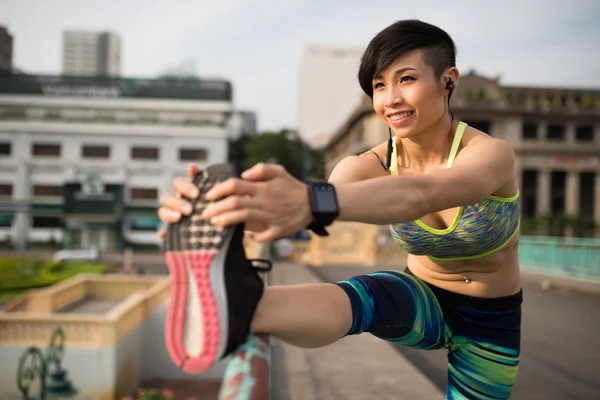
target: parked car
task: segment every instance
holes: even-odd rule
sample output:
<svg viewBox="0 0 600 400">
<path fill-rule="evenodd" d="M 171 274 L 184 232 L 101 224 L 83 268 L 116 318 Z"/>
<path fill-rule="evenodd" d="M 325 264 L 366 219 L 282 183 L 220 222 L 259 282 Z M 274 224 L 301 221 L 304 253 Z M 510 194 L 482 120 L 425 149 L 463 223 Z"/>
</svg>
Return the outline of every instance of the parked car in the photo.
<svg viewBox="0 0 600 400">
<path fill-rule="evenodd" d="M 89 247 L 91 248 L 71 249 L 66 249 L 58 251 L 54 254 L 52 258 L 54 262 L 69 261 L 98 261 L 100 258 L 100 250 L 96 247 Z"/>
</svg>

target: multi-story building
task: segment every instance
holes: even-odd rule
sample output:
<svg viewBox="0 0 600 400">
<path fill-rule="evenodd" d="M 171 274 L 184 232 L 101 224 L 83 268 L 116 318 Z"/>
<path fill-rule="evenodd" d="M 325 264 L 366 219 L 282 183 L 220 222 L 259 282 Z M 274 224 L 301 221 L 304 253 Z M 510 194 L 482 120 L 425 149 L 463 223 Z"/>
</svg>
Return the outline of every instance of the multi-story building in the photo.
<svg viewBox="0 0 600 400">
<path fill-rule="evenodd" d="M 302 139 L 315 148 L 324 146 L 333 134 L 342 124 L 347 116 L 360 102 L 362 92 L 358 83 L 357 77 L 360 60 L 364 49 L 351 48 L 311 46 L 306 48 L 302 56 L 300 69 L 299 104 L 299 133 Z"/>
<path fill-rule="evenodd" d="M 63 34 L 63 75 L 74 76 L 119 76 L 120 72 L 120 57 L 121 45 L 119 37 L 113 33 L 109 32 L 75 31 L 65 31 Z"/>
<path fill-rule="evenodd" d="M 13 68 L 12 64 L 13 42 L 13 38 L 5 27 L 0 26 L 0 72 L 11 72 Z"/>
<path fill-rule="evenodd" d="M 228 120 L 232 110 L 232 87 L 228 81 L 198 80 L 188 81 L 18 75 L 0 75 L 0 241 L 9 238 L 19 249 L 39 242 L 62 241 L 65 246 L 97 246 L 107 251 L 138 245 L 159 245 L 156 234 L 159 223 L 156 213 L 160 195 L 172 191 L 172 178 L 186 175 L 186 164 L 193 162 L 203 166 L 227 161 L 228 152 Z"/>
<path fill-rule="evenodd" d="M 451 108 L 456 119 L 464 121 L 494 137 L 502 138 L 512 144 L 516 153 L 516 171 L 520 179 L 523 217 L 529 217 L 552 214 L 562 214 L 591 217 L 600 225 L 600 89 L 584 89 L 507 86 L 501 85 L 498 79 L 488 79 L 471 72 L 461 78 L 459 86 L 451 101 Z M 327 177 L 337 162 L 344 157 L 384 142 L 388 136 L 387 128 L 374 113 L 370 99 L 364 95 L 362 104 L 353 111 L 325 148 Z"/>
<path fill-rule="evenodd" d="M 230 138 L 233 140 L 239 139 L 238 138 L 243 135 L 252 136 L 257 134 L 257 122 L 256 113 L 249 111 L 234 111 L 231 116 L 230 121 Z"/>
</svg>

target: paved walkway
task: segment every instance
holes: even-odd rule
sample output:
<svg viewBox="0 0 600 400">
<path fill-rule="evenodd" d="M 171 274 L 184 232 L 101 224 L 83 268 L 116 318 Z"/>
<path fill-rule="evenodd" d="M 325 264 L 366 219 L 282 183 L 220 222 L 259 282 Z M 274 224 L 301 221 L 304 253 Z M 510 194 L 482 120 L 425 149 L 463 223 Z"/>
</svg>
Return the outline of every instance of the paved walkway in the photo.
<svg viewBox="0 0 600 400">
<path fill-rule="evenodd" d="M 396 351 L 392 345 L 369 334 L 364 334 L 345 338 L 331 345 L 317 349 L 304 349 L 282 343 L 276 343 L 282 349 L 287 381 L 288 400 L 355 400 L 376 399 L 380 400 L 395 399 L 443 399 L 444 395 L 418 370 L 403 356 Z M 294 263 L 276 263 L 270 277 L 272 285 L 321 282 L 309 269 Z"/>
</svg>

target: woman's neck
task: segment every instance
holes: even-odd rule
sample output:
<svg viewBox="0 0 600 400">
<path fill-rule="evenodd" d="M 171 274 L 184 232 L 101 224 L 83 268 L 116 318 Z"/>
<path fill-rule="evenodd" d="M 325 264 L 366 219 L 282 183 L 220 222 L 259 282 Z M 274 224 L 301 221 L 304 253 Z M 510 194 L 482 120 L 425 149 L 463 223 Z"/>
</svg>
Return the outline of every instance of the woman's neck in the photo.
<svg viewBox="0 0 600 400">
<path fill-rule="evenodd" d="M 452 143 L 453 132 L 456 130 L 457 123 L 445 117 L 423 131 L 409 138 L 397 139 L 395 140 L 402 142 L 397 156 L 402 157 L 404 167 L 415 170 L 424 170 L 431 166 L 445 165 L 448 159 Z"/>
</svg>

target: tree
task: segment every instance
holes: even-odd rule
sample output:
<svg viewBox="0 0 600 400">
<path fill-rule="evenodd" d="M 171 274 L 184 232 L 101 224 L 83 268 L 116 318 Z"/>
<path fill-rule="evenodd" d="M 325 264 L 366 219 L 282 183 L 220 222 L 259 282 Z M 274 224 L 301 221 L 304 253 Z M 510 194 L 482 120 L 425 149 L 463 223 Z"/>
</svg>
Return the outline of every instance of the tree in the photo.
<svg viewBox="0 0 600 400">
<path fill-rule="evenodd" d="M 600 228 L 595 222 L 593 217 L 582 215 L 570 215 L 562 213 L 557 213 L 553 214 L 545 214 L 522 219 L 521 233 L 524 235 L 564 236 L 569 231 L 571 236 L 576 237 L 594 237 L 595 232 Z"/>
<path fill-rule="evenodd" d="M 240 171 L 247 169 L 260 162 L 270 162 L 282 165 L 292 175 L 298 179 L 303 180 L 303 150 L 302 145 L 306 145 L 307 169 L 309 179 L 322 179 L 324 172 L 324 160 L 321 152 L 310 148 L 299 138 L 297 132 L 288 129 L 284 129 L 278 132 L 268 132 L 255 136 L 241 136 L 238 140 L 230 142 L 229 160 Z"/>
</svg>

